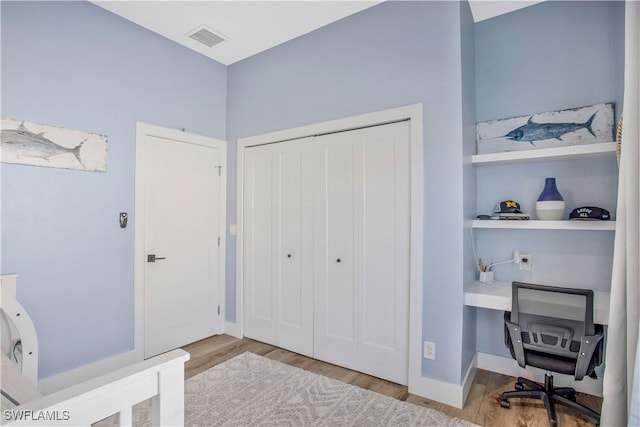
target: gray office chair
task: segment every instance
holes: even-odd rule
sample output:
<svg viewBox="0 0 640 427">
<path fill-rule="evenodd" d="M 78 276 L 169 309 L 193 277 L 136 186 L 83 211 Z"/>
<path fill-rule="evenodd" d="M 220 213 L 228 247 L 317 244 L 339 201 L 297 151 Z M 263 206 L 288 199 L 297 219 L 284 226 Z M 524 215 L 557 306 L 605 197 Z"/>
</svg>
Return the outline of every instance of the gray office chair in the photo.
<svg viewBox="0 0 640 427">
<path fill-rule="evenodd" d="M 553 287 L 517 282 L 512 282 L 512 310 L 504 314 L 505 330 L 505 343 L 514 358 L 521 367 L 532 366 L 546 370 L 544 386 L 518 376 L 514 391 L 504 392 L 500 403 L 503 408 L 510 408 L 509 398 L 528 398 L 541 399 L 546 407 L 551 427 L 557 427 L 556 404 L 562 404 L 573 408 L 595 419 L 598 426 L 601 414 L 576 402 L 575 389 L 566 387 L 554 388 L 552 372 L 573 375 L 576 380 L 582 380 L 586 375 L 596 379 L 595 367 L 601 364 L 603 359 L 603 325 L 594 325 L 593 316 L 593 290 Z"/>
</svg>

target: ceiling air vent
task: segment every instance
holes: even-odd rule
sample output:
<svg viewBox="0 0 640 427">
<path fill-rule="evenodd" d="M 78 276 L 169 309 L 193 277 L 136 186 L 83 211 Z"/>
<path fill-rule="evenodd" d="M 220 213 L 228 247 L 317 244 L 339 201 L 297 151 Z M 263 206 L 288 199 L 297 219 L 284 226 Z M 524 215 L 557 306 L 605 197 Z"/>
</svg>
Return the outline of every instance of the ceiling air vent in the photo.
<svg viewBox="0 0 640 427">
<path fill-rule="evenodd" d="M 201 26 L 187 35 L 191 38 L 209 47 L 214 46 L 224 41 L 226 39 L 218 34 L 213 30 L 205 26 Z"/>
</svg>

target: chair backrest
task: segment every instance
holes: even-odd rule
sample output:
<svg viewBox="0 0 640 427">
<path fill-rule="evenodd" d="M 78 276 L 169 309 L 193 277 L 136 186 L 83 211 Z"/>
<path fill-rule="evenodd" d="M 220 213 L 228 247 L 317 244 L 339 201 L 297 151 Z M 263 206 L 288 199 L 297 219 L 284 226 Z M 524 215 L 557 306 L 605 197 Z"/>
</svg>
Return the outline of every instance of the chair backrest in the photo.
<svg viewBox="0 0 640 427">
<path fill-rule="evenodd" d="M 580 379 L 593 370 L 594 363 L 591 359 L 596 349 L 601 348 L 600 343 L 603 336 L 601 327 L 597 328 L 593 320 L 593 306 L 594 292 L 590 290 L 548 286 L 519 282 L 512 282 L 512 311 L 505 314 L 505 322 L 508 344 L 513 350 L 514 355 L 520 366 L 525 367 L 525 352 L 532 351 L 575 361 L 575 378 Z"/>
</svg>

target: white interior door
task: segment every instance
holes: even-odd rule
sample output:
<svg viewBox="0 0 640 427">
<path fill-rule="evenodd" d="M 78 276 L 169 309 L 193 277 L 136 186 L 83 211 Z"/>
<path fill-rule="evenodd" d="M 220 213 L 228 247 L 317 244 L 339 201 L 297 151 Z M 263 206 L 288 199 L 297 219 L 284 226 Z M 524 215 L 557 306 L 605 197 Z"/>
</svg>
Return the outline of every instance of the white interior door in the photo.
<svg viewBox="0 0 640 427">
<path fill-rule="evenodd" d="M 145 357 L 150 357 L 169 350 L 221 332 L 219 309 L 220 287 L 220 218 L 222 206 L 220 183 L 221 149 L 172 139 L 148 136 L 144 139 L 145 161 L 145 261 Z"/>
<path fill-rule="evenodd" d="M 246 150 L 244 165 L 243 222 L 244 226 L 243 257 L 245 336 L 310 356 L 313 354 L 313 235 L 312 155 L 307 139 L 255 147 Z"/>
<path fill-rule="evenodd" d="M 316 358 L 367 373 L 402 384 L 407 384 L 408 374 L 409 267 L 410 251 L 410 142 L 408 121 L 323 136 L 316 144 L 316 185 L 315 246 L 314 353 Z"/>
</svg>

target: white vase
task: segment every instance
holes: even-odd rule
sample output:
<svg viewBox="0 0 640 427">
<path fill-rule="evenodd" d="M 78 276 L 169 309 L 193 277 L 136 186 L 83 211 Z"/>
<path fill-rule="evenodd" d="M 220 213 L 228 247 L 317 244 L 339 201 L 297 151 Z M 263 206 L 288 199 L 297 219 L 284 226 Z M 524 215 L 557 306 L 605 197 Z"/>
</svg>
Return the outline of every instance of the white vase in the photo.
<svg viewBox="0 0 640 427">
<path fill-rule="evenodd" d="M 536 210 L 537 216 L 539 220 L 560 220 L 564 219 L 565 205 L 565 201 L 536 201 Z"/>
</svg>

